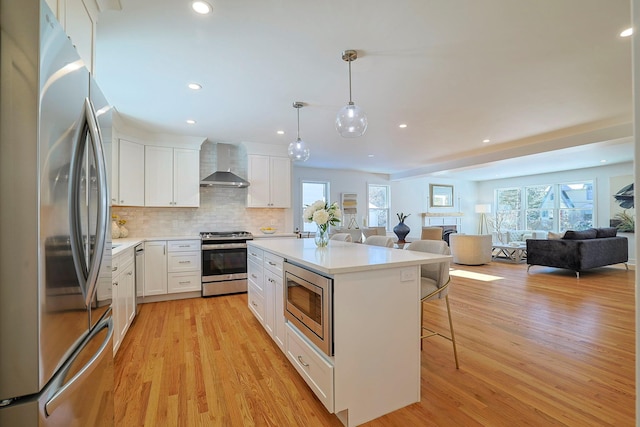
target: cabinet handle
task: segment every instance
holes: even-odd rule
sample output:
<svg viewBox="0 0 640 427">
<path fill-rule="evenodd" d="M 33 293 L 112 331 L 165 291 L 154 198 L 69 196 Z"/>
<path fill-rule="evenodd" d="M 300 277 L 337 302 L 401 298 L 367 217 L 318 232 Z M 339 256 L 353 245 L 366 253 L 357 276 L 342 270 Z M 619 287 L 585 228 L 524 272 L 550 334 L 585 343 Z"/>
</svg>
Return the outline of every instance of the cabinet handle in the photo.
<svg viewBox="0 0 640 427">
<path fill-rule="evenodd" d="M 188 248 L 191 246 L 189 245 L 179 245 L 179 247 L 184 248 Z"/>
<path fill-rule="evenodd" d="M 252 252 L 250 254 L 255 257 L 257 257 L 257 254 Z"/>
<path fill-rule="evenodd" d="M 251 274 L 251 276 L 255 279 L 259 278 L 254 274 Z"/>
<path fill-rule="evenodd" d="M 275 282 L 272 278 L 268 278 L 268 281 L 272 283 L 276 283 Z"/>
<path fill-rule="evenodd" d="M 190 284 L 192 282 L 190 281 L 180 281 L 179 284 L 182 285 Z"/>
<path fill-rule="evenodd" d="M 120 203 L 124 203 L 124 200 L 120 200 Z"/>
<path fill-rule="evenodd" d="M 297 358 L 301 364 L 305 367 L 309 367 L 309 364 L 305 363 L 302 358 L 302 356 L 298 355 Z"/>
<path fill-rule="evenodd" d="M 257 304 L 252 300 L 251 302 L 254 307 L 257 307 Z"/>
<path fill-rule="evenodd" d="M 112 267 L 112 272 L 114 272 L 118 270 L 118 267 L 116 266 L 114 267 Z"/>
<path fill-rule="evenodd" d="M 112 283 L 116 286 L 118 286 L 118 282 L 114 282 Z"/>
<path fill-rule="evenodd" d="M 192 262 L 190 261 L 179 261 L 179 264 L 189 264 Z"/>
<path fill-rule="evenodd" d="M 127 274 L 128 276 L 132 276 L 133 273 L 132 272 L 128 272 Z"/>
<path fill-rule="evenodd" d="M 268 261 L 269 265 L 273 266 L 277 266 L 275 265 L 277 264 L 270 261 Z"/>
</svg>

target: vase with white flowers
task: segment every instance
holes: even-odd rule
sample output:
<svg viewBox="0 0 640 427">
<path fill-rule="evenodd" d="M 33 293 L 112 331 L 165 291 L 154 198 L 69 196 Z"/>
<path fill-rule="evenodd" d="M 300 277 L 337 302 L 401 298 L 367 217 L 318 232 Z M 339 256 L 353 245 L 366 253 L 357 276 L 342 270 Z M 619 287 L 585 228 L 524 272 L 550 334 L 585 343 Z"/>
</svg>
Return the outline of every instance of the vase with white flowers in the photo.
<svg viewBox="0 0 640 427">
<path fill-rule="evenodd" d="M 315 242 L 318 247 L 323 247 L 327 246 L 329 238 L 328 227 L 337 225 L 341 220 L 341 211 L 336 202 L 330 204 L 322 200 L 319 200 L 307 206 L 306 205 L 303 214 L 303 221 L 307 223 L 315 222 L 317 226 L 317 231 L 315 235 Z"/>
</svg>

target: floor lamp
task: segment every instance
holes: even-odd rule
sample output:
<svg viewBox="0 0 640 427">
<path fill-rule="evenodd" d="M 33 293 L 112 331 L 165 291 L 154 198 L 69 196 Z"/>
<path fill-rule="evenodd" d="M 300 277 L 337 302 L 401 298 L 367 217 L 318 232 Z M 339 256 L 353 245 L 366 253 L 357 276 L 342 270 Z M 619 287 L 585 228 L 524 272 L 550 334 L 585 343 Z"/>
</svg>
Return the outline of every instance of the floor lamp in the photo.
<svg viewBox="0 0 640 427">
<path fill-rule="evenodd" d="M 481 216 L 478 230 L 478 234 L 484 234 L 485 228 L 488 234 L 489 230 L 486 215 L 491 213 L 491 204 L 476 204 L 475 207 L 475 212 L 481 214 Z"/>
</svg>

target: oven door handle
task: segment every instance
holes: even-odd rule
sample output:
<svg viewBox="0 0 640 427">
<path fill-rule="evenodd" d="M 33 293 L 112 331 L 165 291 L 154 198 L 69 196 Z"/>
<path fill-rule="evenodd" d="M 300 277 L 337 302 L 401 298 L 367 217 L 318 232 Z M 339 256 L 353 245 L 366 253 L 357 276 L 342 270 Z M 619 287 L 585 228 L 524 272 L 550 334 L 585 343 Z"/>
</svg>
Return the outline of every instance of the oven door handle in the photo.
<svg viewBox="0 0 640 427">
<path fill-rule="evenodd" d="M 227 244 L 203 244 L 201 247 L 202 251 L 206 250 L 227 249 L 236 249 L 245 248 L 247 247 L 246 243 L 231 243 Z"/>
</svg>

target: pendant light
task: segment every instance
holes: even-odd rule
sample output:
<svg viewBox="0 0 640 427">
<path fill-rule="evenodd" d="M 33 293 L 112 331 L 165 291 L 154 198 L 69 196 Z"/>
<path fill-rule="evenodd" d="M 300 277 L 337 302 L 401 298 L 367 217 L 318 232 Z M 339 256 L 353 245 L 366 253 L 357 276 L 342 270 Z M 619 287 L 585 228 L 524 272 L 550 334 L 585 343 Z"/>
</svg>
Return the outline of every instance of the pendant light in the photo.
<svg viewBox="0 0 640 427">
<path fill-rule="evenodd" d="M 288 155 L 291 160 L 298 162 L 302 162 L 307 161 L 310 155 L 310 151 L 306 144 L 300 137 L 300 108 L 302 108 L 304 104 L 301 102 L 294 102 L 293 107 L 297 109 L 297 139 L 289 144 L 288 151 Z"/>
<path fill-rule="evenodd" d="M 352 100 L 351 79 L 351 62 L 357 60 L 357 51 L 353 50 L 345 50 L 342 54 L 342 59 L 348 62 L 349 66 L 349 103 L 345 106 L 341 108 L 337 115 L 335 125 L 336 125 L 336 129 L 341 136 L 350 138 L 363 136 L 367 128 L 367 117 L 360 107 L 354 104 Z"/>
</svg>

